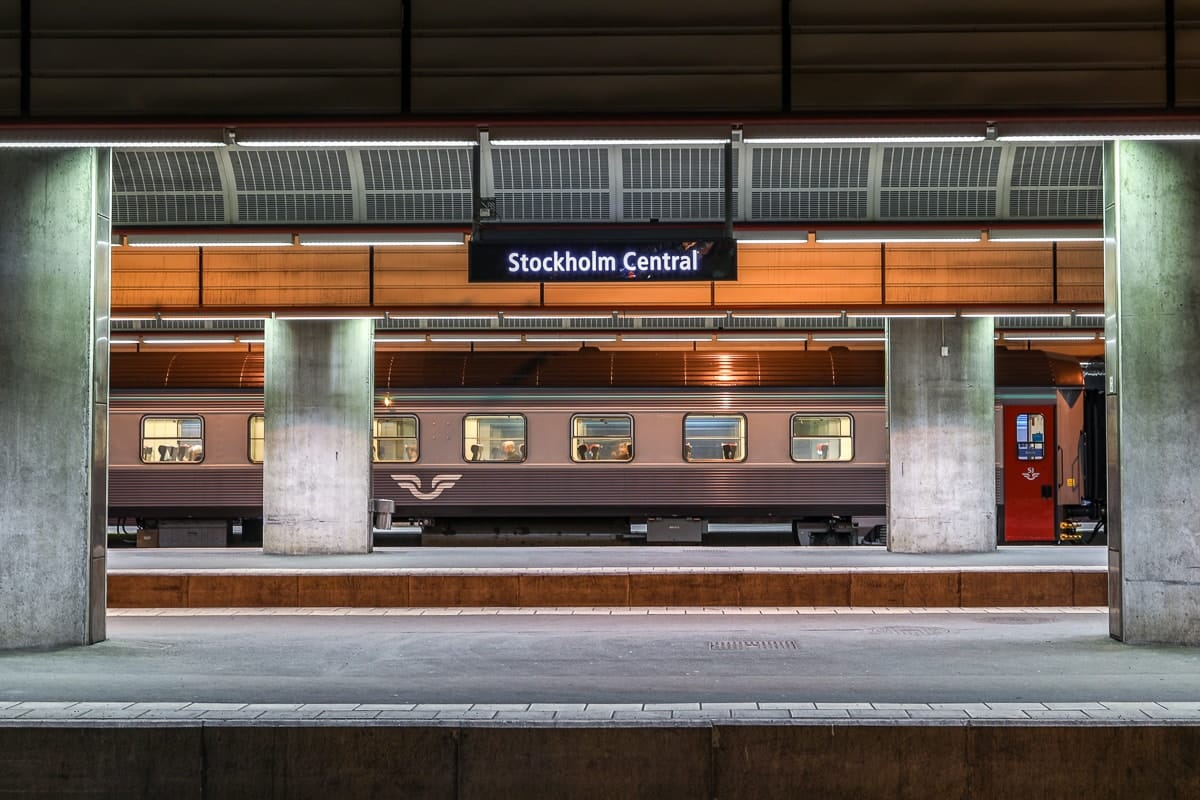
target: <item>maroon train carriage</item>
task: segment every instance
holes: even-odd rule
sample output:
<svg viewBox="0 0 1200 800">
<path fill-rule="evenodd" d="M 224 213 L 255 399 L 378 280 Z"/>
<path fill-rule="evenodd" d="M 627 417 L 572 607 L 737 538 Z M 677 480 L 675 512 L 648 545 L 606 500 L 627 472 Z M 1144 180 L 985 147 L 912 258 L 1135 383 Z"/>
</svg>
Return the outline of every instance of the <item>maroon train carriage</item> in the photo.
<svg viewBox="0 0 1200 800">
<path fill-rule="evenodd" d="M 790 521 L 799 541 L 850 543 L 881 523 L 886 513 L 886 447 L 883 352 L 835 349 L 795 352 L 600 351 L 548 352 L 377 352 L 373 495 L 395 501 L 395 518 L 417 522 L 428 532 L 520 533 L 583 530 L 628 536 L 631 523 L 650 521 L 650 532 L 689 540 L 710 521 Z M 210 352 L 112 353 L 109 500 L 113 519 L 229 528 L 241 520 L 249 540 L 262 525 L 262 353 Z M 997 491 L 1001 541 L 1055 541 L 1063 509 L 1080 502 L 1081 371 L 1077 361 L 1034 350 L 997 350 Z"/>
</svg>

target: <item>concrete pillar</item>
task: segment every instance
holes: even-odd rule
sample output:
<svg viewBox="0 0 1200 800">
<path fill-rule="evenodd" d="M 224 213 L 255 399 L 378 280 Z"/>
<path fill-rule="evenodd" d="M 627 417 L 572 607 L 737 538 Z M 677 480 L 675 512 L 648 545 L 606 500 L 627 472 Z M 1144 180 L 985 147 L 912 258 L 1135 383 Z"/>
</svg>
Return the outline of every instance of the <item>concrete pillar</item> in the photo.
<svg viewBox="0 0 1200 800">
<path fill-rule="evenodd" d="M 368 553 L 372 546 L 369 506 L 371 486 L 371 453 L 373 406 L 373 320 L 267 320 L 265 333 L 264 552 L 282 554 Z"/>
<path fill-rule="evenodd" d="M 1200 645 L 1200 343 L 1200 146 L 1194 142 L 1119 141 L 1106 146 L 1105 193 L 1105 277 L 1110 631 L 1125 642 Z"/>
<path fill-rule="evenodd" d="M 890 319 L 887 328 L 887 404 L 889 429 L 888 542 L 891 551 L 913 553 L 984 552 L 996 549 L 996 527 L 994 376 L 994 322 L 990 319 Z"/>
<path fill-rule="evenodd" d="M 106 583 L 108 345 L 111 181 L 109 150 L 82 149 L 65 151 L 7 151 L 0 156 L 0 353 L 0 649 L 84 645 L 105 639 Z"/>
</svg>

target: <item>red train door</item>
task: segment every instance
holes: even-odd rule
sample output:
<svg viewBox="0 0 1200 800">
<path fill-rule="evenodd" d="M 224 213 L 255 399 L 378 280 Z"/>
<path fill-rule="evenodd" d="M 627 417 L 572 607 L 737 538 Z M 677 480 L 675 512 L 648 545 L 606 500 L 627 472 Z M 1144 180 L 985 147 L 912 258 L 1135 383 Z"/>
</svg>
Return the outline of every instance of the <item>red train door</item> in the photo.
<svg viewBox="0 0 1200 800">
<path fill-rule="evenodd" d="M 1054 541 L 1056 523 L 1054 405 L 1022 406 L 1004 406 L 1004 541 L 1012 542 Z"/>
</svg>

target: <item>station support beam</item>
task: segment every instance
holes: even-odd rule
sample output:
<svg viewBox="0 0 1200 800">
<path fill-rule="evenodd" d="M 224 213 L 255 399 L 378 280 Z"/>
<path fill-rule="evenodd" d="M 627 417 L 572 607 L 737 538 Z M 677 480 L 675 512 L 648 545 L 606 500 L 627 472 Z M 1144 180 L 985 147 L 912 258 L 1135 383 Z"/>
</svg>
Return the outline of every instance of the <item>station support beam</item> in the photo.
<svg viewBox="0 0 1200 800">
<path fill-rule="evenodd" d="M 264 520 L 264 552 L 280 554 L 326 554 L 370 552 L 372 545 L 370 501 L 373 406 L 373 319 L 356 320 L 267 320 L 265 328 L 265 431 L 263 484 Z"/>
<path fill-rule="evenodd" d="M 82 149 L 62 151 L 10 151 L 0 154 L 0 356 L 0 586 L 0 649 L 61 647 L 90 644 L 105 639 L 106 587 L 108 346 L 109 322 L 111 155 L 109 150 Z"/>
<path fill-rule="evenodd" d="M 1200 368 L 1200 145 L 1194 142 L 1120 141 L 1106 145 L 1105 184 L 1105 267 L 1109 576 L 1110 630 L 1113 637 L 1131 643 L 1200 644 Z"/>
<path fill-rule="evenodd" d="M 996 500 L 994 382 L 994 322 L 990 317 L 974 319 L 890 319 L 887 325 L 887 403 L 889 444 L 888 545 L 891 551 L 910 553 L 992 552 L 996 545 Z"/>
</svg>

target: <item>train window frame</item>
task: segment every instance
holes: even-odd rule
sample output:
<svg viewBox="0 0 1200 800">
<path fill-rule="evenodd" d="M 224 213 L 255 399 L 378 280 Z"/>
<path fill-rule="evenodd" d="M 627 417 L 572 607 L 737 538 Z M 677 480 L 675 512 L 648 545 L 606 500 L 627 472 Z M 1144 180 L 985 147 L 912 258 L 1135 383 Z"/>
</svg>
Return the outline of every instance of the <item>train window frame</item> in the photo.
<svg viewBox="0 0 1200 800">
<path fill-rule="evenodd" d="M 265 414 L 250 414 L 247 419 L 247 458 L 250 464 L 260 464 L 264 463 L 265 451 Z M 263 434 L 261 438 L 254 437 L 254 423 L 255 419 L 262 420 L 263 428 Z M 261 448 L 262 458 L 254 459 L 254 442 L 259 441 L 262 443 Z"/>
<path fill-rule="evenodd" d="M 794 463 L 849 463 L 855 459 L 855 420 L 853 414 L 842 412 L 815 413 L 807 412 L 795 412 L 789 419 L 789 456 Z M 809 441 L 817 439 L 830 439 L 847 440 L 849 444 L 849 457 L 832 459 L 826 458 L 797 458 L 795 445 L 797 441 Z M 795 421 L 799 418 L 822 419 L 834 418 L 847 420 L 849 424 L 849 433 L 844 436 L 795 436 Z"/>
<path fill-rule="evenodd" d="M 587 412 L 573 414 L 570 419 L 568 441 L 569 459 L 574 463 L 611 463 L 624 464 L 631 463 L 635 457 L 635 426 L 633 414 L 624 412 L 610 413 L 600 413 Z M 618 418 L 628 419 L 629 424 L 629 436 L 581 436 L 576 434 L 576 421 L 583 419 L 615 419 Z M 603 457 L 579 457 L 579 448 L 587 445 L 589 440 L 599 453 L 599 445 L 612 441 L 614 450 L 622 441 L 628 444 L 629 458 Z"/>
<path fill-rule="evenodd" d="M 460 456 L 466 464 L 516 464 L 525 463 L 528 459 L 529 424 L 526 414 L 520 413 L 477 412 L 464 414 L 462 418 L 462 428 Z M 515 441 L 515 437 L 506 437 L 504 441 L 513 440 L 517 451 L 520 455 L 520 459 L 496 458 L 480 458 L 473 461 L 468 454 L 469 446 L 479 446 L 478 436 L 474 436 L 474 444 L 468 445 L 469 438 L 467 434 L 468 421 L 473 418 L 520 418 L 523 432 L 519 443 Z"/>
<path fill-rule="evenodd" d="M 204 416 L 199 414 L 175 415 L 167 414 L 148 414 L 142 416 L 139 423 L 139 459 L 141 463 L 151 465 L 174 464 L 196 464 L 203 463 L 207 457 L 207 452 L 205 430 L 206 426 Z M 177 459 L 163 460 L 146 460 L 147 438 L 157 441 L 164 441 L 173 438 L 177 443 L 184 440 L 199 440 L 200 455 L 198 459 L 181 460 Z M 151 421 L 163 421 L 174 420 L 178 422 L 195 419 L 200 425 L 200 431 L 198 437 L 183 437 L 182 435 L 173 437 L 146 437 L 146 422 Z M 156 446 L 150 445 L 152 454 Z M 195 445 L 190 445 L 189 450 Z M 167 445 L 157 445 L 163 447 Z"/>
<path fill-rule="evenodd" d="M 381 415 L 373 415 L 372 422 L 372 428 L 371 447 L 373 464 L 414 464 L 421 460 L 421 427 L 419 415 L 412 413 L 388 413 Z M 411 459 L 383 459 L 379 457 L 378 443 L 381 438 L 402 441 L 412 439 L 416 450 L 416 456 Z M 380 420 L 399 420 L 401 419 L 412 419 L 414 426 L 412 436 L 380 437 L 377 432 Z"/>
<path fill-rule="evenodd" d="M 1043 461 L 1047 458 L 1046 447 L 1046 415 L 1040 412 L 1032 412 L 1025 411 L 1017 413 L 1013 419 L 1014 427 L 1013 431 L 1016 461 L 1031 462 Z M 1040 430 L 1041 440 L 1035 440 L 1031 423 L 1034 417 L 1041 419 Z M 1023 442 L 1020 437 L 1020 433 L 1022 426 L 1022 418 L 1025 418 L 1024 426 L 1027 433 L 1027 439 Z"/>
<path fill-rule="evenodd" d="M 747 460 L 748 422 L 746 414 L 742 413 L 717 414 L 709 413 L 688 413 L 683 416 L 681 428 L 682 432 L 681 451 L 682 460 L 686 463 L 722 463 L 726 464 L 743 463 Z M 730 458 L 724 455 L 720 457 L 693 457 L 693 441 L 702 440 L 708 441 L 705 437 L 688 436 L 688 420 L 701 419 L 739 419 L 741 424 L 740 436 L 736 449 L 736 458 Z M 728 442 L 724 442 L 720 445 L 723 451 Z"/>
</svg>

